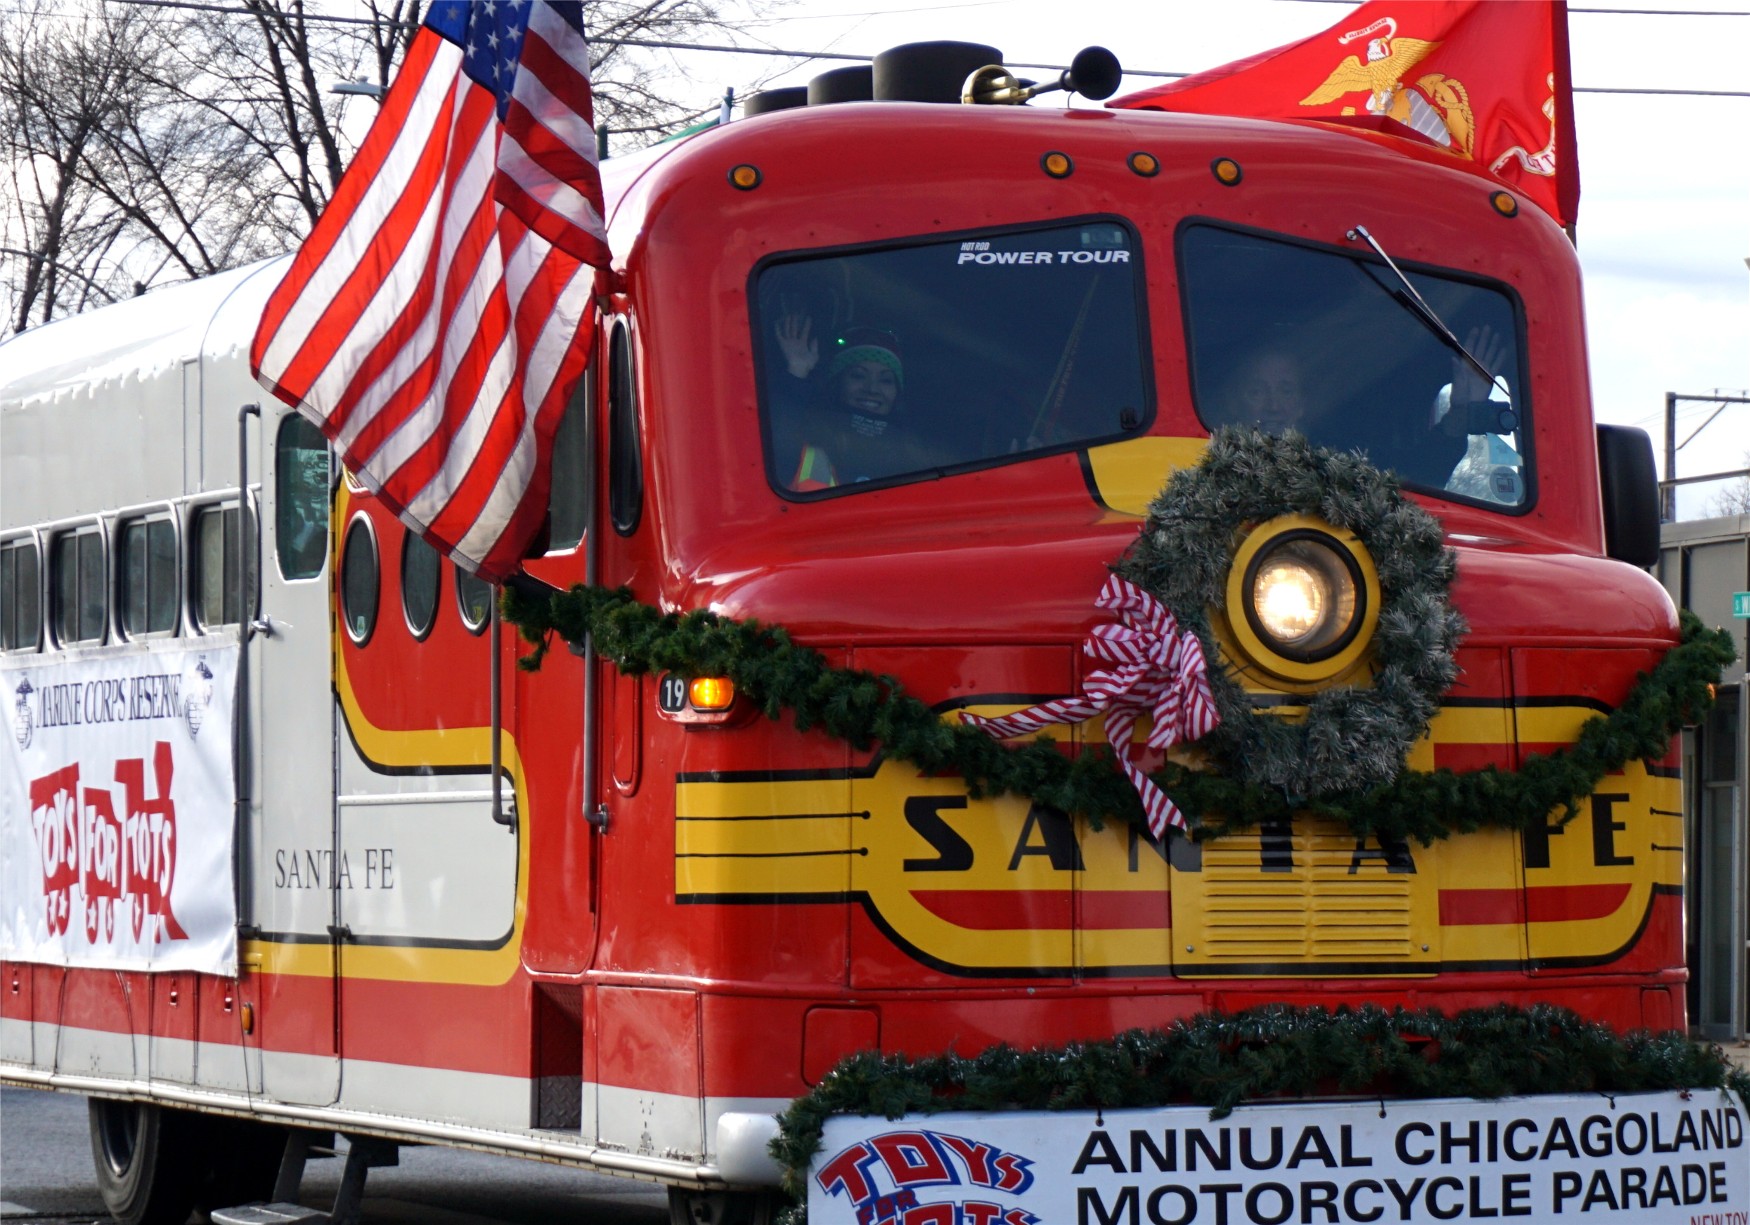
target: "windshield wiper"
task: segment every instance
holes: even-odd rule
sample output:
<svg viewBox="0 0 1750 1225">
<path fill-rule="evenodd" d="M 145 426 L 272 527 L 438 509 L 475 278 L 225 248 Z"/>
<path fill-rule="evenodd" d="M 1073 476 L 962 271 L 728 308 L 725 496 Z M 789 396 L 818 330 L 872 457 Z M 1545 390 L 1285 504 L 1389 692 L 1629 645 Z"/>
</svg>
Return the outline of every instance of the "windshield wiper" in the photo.
<svg viewBox="0 0 1750 1225">
<path fill-rule="evenodd" d="M 1486 367 L 1461 343 L 1451 329 L 1425 300 L 1391 257 L 1363 225 L 1357 224 L 1347 232 L 1348 239 L 1364 241 L 1377 253 L 1402 284 L 1406 292 L 1393 292 L 1392 296 L 1429 328 L 1448 348 L 1464 360 L 1492 386 L 1502 391 L 1511 403 L 1511 393 L 1504 380 Z"/>
</svg>

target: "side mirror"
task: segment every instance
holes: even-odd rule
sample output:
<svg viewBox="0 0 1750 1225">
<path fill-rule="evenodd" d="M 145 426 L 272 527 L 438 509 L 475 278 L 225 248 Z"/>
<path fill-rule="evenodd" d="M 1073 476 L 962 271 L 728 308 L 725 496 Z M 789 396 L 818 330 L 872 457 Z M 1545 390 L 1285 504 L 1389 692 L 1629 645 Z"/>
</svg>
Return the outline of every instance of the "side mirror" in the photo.
<svg viewBox="0 0 1750 1225">
<path fill-rule="evenodd" d="M 1607 555 L 1645 569 L 1659 560 L 1660 542 L 1659 499 L 1653 449 L 1649 435 L 1639 428 L 1599 424 L 1597 430 L 1599 471 Z"/>
</svg>

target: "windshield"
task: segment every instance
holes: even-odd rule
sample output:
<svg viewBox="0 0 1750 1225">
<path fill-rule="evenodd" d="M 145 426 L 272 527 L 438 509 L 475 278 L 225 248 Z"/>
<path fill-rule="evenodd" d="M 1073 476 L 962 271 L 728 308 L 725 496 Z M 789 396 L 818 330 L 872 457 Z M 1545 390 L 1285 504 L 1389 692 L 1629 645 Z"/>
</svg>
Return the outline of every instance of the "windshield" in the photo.
<svg viewBox="0 0 1750 1225">
<path fill-rule="evenodd" d="M 1521 374 L 1519 332 L 1514 300 L 1504 288 L 1404 268 L 1416 290 L 1465 350 L 1497 378 L 1494 385 L 1456 350 L 1435 322 L 1416 307 L 1396 274 L 1377 259 L 1194 223 L 1181 230 L 1179 248 L 1194 400 L 1205 425 L 1249 424 L 1270 431 L 1296 429 L 1318 445 L 1364 451 L 1376 465 L 1397 471 L 1407 485 L 1443 496 L 1517 510 L 1529 506 L 1532 472 L 1526 442 L 1529 424 Z"/>
<path fill-rule="evenodd" d="M 1127 226 L 1098 220 L 767 263 L 754 273 L 753 318 L 761 361 L 761 395 L 768 468 L 773 485 L 791 495 L 828 496 L 1122 438 L 1145 430 L 1152 416 L 1152 396 L 1144 350 L 1139 243 Z"/>
</svg>

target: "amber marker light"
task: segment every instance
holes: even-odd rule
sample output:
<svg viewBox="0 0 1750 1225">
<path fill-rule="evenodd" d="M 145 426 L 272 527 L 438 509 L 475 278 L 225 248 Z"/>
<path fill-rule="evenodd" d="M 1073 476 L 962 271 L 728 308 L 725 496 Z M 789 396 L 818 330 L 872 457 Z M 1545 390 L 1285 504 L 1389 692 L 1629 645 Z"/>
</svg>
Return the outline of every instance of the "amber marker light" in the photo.
<svg viewBox="0 0 1750 1225">
<path fill-rule="evenodd" d="M 1490 194 L 1490 203 L 1501 216 L 1511 218 L 1518 214 L 1518 205 L 1516 200 L 1509 192 L 1497 190 Z"/>
<path fill-rule="evenodd" d="M 1231 158 L 1222 157 L 1212 160 L 1211 167 L 1212 173 L 1219 183 L 1231 187 L 1236 186 L 1243 180 L 1243 172 L 1239 164 Z"/>
<path fill-rule="evenodd" d="M 734 683 L 727 677 L 700 677 L 691 680 L 689 688 L 689 701 L 693 708 L 703 711 L 719 711 L 727 709 L 733 702 L 735 694 Z"/>
<path fill-rule="evenodd" d="M 1151 154 L 1139 151 L 1129 155 L 1127 162 L 1130 169 L 1139 176 L 1146 177 L 1154 177 L 1159 173 L 1160 164 L 1157 158 Z"/>
<path fill-rule="evenodd" d="M 1073 162 L 1067 154 L 1057 151 L 1053 151 L 1045 153 L 1040 160 L 1041 167 L 1047 175 L 1059 179 L 1067 178 L 1074 170 Z"/>
<path fill-rule="evenodd" d="M 254 1029 L 254 1014 L 253 1005 L 249 1003 L 243 1003 L 241 1010 L 241 1029 L 244 1034 L 252 1034 Z"/>
<path fill-rule="evenodd" d="M 762 181 L 762 175 L 758 168 L 750 164 L 743 163 L 732 167 L 728 173 L 728 179 L 732 186 L 743 191 L 750 191 L 758 187 Z"/>
</svg>

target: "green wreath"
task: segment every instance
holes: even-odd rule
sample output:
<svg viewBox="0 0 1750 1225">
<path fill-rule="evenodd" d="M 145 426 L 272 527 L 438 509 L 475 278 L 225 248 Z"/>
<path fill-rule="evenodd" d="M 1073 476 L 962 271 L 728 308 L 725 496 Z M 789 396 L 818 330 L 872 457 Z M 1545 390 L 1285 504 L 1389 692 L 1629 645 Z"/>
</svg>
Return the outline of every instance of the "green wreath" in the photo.
<svg viewBox="0 0 1750 1225">
<path fill-rule="evenodd" d="M 1453 650 L 1467 626 L 1447 598 L 1456 566 L 1437 519 L 1402 496 L 1397 479 L 1373 467 L 1361 454 L 1315 447 L 1299 434 L 1271 435 L 1247 427 L 1217 430 L 1200 464 L 1175 473 L 1150 507 L 1143 531 L 1115 570 L 1151 593 L 1202 641 L 1221 724 L 1199 743 L 1230 778 L 1299 798 L 1319 798 L 1390 783 L 1399 775 L 1411 746 L 1425 734 L 1457 672 Z M 1208 612 L 1223 607 L 1235 546 L 1244 525 L 1296 513 L 1315 516 L 1359 539 L 1376 563 L 1381 601 L 1372 654 L 1372 687 L 1334 686 L 1309 699 L 1304 720 L 1297 723 L 1258 713 L 1235 675 L 1238 666 L 1217 651 Z"/>
</svg>

